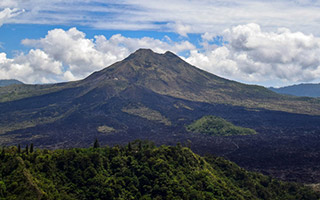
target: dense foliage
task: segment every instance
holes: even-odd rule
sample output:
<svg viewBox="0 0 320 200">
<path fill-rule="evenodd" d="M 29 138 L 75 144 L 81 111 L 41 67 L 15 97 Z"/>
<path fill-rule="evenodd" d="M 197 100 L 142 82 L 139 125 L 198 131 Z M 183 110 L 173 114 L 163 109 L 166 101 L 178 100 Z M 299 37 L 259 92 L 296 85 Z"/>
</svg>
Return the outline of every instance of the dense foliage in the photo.
<svg viewBox="0 0 320 200">
<path fill-rule="evenodd" d="M 200 133 L 211 135 L 227 136 L 234 135 L 247 135 L 256 134 L 256 133 L 253 129 L 245 128 L 233 125 L 233 124 L 227 121 L 222 118 L 214 116 L 205 116 L 195 121 L 191 124 L 187 126 L 187 130 L 191 132 Z"/>
<path fill-rule="evenodd" d="M 51 151 L 47 150 L 35 150 L 31 154 L 30 150 L 24 149 L 19 153 L 16 147 L 4 148 L 0 155 L 0 199 L 126 199 L 233 199 L 237 200 L 244 199 L 282 199 L 318 199 L 319 195 L 312 192 L 307 188 L 291 183 L 286 183 L 275 180 L 257 173 L 248 172 L 231 162 L 218 157 L 201 157 L 195 154 L 188 148 L 180 146 L 163 146 L 157 147 L 149 142 L 136 141 L 125 146 L 86 148 L 88 149 L 64 149 Z"/>
</svg>

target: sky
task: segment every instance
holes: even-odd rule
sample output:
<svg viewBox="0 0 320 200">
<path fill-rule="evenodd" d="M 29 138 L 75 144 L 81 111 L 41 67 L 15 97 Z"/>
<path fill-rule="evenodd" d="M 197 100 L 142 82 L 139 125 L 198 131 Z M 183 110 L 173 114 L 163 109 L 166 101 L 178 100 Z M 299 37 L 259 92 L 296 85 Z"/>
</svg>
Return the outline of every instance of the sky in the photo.
<svg viewBox="0 0 320 200">
<path fill-rule="evenodd" d="M 232 0 L 116 0 L 49 0 L 0 0 L 0 79 L 17 79 L 30 84 L 65 82 L 84 78 L 93 72 L 107 67 L 115 62 L 123 59 L 140 48 L 149 48 L 158 53 L 172 51 L 191 64 L 214 74 L 243 83 L 277 87 L 301 83 L 320 83 L 320 0 L 244 0 L 240 1 Z"/>
</svg>

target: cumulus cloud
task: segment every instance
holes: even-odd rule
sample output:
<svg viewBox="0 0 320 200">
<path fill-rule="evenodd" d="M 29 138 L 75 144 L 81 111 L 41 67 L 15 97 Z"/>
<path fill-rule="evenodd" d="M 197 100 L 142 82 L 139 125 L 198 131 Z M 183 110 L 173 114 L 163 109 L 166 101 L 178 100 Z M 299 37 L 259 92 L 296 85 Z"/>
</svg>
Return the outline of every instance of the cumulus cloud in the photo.
<svg viewBox="0 0 320 200">
<path fill-rule="evenodd" d="M 138 38 L 128 38 L 118 34 L 114 35 L 108 39 L 105 36 L 99 35 L 91 39 L 87 38 L 85 34 L 75 28 L 71 28 L 68 30 L 56 29 L 50 30 L 45 37 L 37 40 L 27 39 L 23 40 L 22 43 L 32 48 L 27 54 L 20 54 L 11 59 L 7 57 L 5 53 L 0 53 L 0 79 L 11 78 L 17 78 L 27 83 L 45 83 L 75 80 L 80 79 L 85 77 L 94 71 L 104 68 L 117 61 L 121 60 L 139 48 L 150 48 L 157 52 L 162 53 L 168 50 L 178 53 L 196 48 L 189 41 L 173 42 L 165 38 L 161 40 L 148 37 Z"/>
<path fill-rule="evenodd" d="M 34 50 L 32 48 L 27 55 L 21 54 L 12 59 L 7 58 L 6 53 L 0 53 L 0 79 L 8 79 L 13 78 L 21 80 L 27 83 L 35 83 L 33 82 L 47 83 L 56 81 L 54 75 L 58 75 L 62 73 L 62 65 L 60 61 L 56 61 L 51 58 L 44 52 L 38 49 Z"/>
<path fill-rule="evenodd" d="M 268 86 L 280 86 L 300 82 L 320 81 L 320 38 L 310 34 L 309 35 L 299 32 L 294 32 L 285 28 L 280 28 L 276 31 L 264 31 L 259 25 L 253 23 L 244 25 L 239 25 L 225 30 L 219 35 L 207 32 L 202 35 L 200 43 L 201 47 L 197 48 L 186 39 L 179 42 L 174 42 L 167 36 L 160 40 L 149 37 L 135 38 L 126 37 L 120 34 L 116 34 L 108 38 L 102 35 L 98 35 L 88 39 L 84 33 L 75 28 L 67 30 L 53 29 L 43 38 L 34 40 L 28 39 L 22 40 L 23 44 L 32 48 L 28 53 L 22 53 L 10 59 L 5 53 L 0 53 L 0 79 L 17 78 L 27 83 L 47 83 L 64 81 L 77 80 L 85 77 L 94 71 L 107 67 L 115 62 L 123 59 L 139 48 L 149 48 L 158 53 L 163 53 L 168 50 L 178 54 L 187 55 L 184 59 L 188 62 L 205 70 L 227 78 L 243 82 L 261 84 Z M 224 39 L 220 46 L 215 43 L 216 38 Z"/>
<path fill-rule="evenodd" d="M 68 70 L 74 73 L 76 78 L 78 76 L 81 77 L 95 70 L 99 69 L 108 63 L 112 62 L 108 56 L 104 56 L 104 53 L 99 51 L 95 48 L 95 44 L 93 40 L 85 38 L 85 34 L 75 28 L 72 28 L 66 31 L 60 29 L 56 29 L 49 31 L 46 37 L 39 40 L 32 40 L 26 39 L 22 41 L 22 44 L 41 49 L 54 60 L 62 62 L 64 65 L 68 66 Z"/>
<path fill-rule="evenodd" d="M 221 47 L 216 47 L 202 51 L 193 50 L 190 55 L 186 60 L 193 64 L 198 66 L 206 70 L 229 78 L 247 82 L 257 83 L 266 82 L 283 85 L 296 82 L 304 82 L 316 80 L 320 81 L 320 38 L 311 35 L 307 35 L 300 32 L 292 32 L 288 29 L 284 28 L 280 28 L 275 32 L 262 31 L 259 25 L 255 24 L 247 24 L 233 27 L 224 31 L 222 35 L 228 43 Z M 204 34 L 203 39 L 211 39 L 210 34 Z"/>
</svg>

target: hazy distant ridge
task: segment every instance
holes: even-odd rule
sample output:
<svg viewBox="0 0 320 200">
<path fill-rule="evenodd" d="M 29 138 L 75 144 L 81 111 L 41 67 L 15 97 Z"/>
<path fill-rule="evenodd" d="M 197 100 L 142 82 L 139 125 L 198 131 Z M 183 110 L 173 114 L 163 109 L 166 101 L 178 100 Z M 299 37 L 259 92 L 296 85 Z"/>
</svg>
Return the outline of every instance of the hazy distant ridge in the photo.
<svg viewBox="0 0 320 200">
<path fill-rule="evenodd" d="M 302 84 L 294 85 L 278 88 L 272 88 L 274 87 L 268 88 L 273 91 L 281 94 L 285 94 L 297 96 L 316 97 L 320 97 L 320 83 L 316 84 Z"/>
<path fill-rule="evenodd" d="M 23 82 L 13 79 L 8 79 L 10 80 L 0 80 L 0 88 L 2 86 L 6 86 L 16 84 L 23 84 Z"/>
</svg>

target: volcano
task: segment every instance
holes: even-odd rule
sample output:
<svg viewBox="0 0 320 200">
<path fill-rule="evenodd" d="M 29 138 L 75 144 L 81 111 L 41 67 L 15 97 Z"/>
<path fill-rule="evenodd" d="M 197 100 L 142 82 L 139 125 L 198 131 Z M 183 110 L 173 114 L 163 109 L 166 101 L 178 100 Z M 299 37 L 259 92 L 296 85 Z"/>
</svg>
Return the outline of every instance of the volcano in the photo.
<svg viewBox="0 0 320 200">
<path fill-rule="evenodd" d="M 0 88 L 0 145 L 34 144 L 37 148 L 53 148 L 82 147 L 91 145 L 96 137 L 102 145 L 123 144 L 136 139 L 145 139 L 154 141 L 158 144 L 172 144 L 189 142 L 194 150 L 200 154 L 211 153 L 226 157 L 246 168 L 264 172 L 288 180 L 297 180 L 303 182 L 320 182 L 320 164 L 317 164 L 320 156 L 320 99 L 301 97 L 294 97 L 277 94 L 261 86 L 248 85 L 225 79 L 209 73 L 189 64 L 176 55 L 170 52 L 159 54 L 147 49 L 139 49 L 127 58 L 89 76 L 83 80 L 64 83 L 44 85 L 13 85 Z M 238 126 L 254 129 L 258 134 L 239 136 L 211 136 L 188 132 L 185 127 L 205 115 L 213 115 L 231 122 Z M 308 170 L 312 168 L 312 173 Z"/>
</svg>

